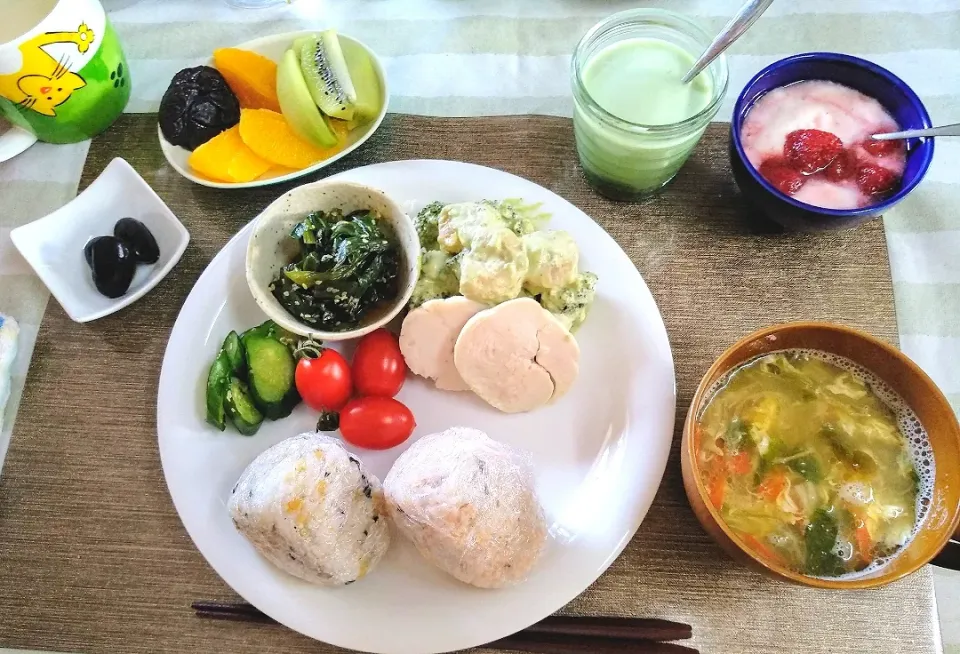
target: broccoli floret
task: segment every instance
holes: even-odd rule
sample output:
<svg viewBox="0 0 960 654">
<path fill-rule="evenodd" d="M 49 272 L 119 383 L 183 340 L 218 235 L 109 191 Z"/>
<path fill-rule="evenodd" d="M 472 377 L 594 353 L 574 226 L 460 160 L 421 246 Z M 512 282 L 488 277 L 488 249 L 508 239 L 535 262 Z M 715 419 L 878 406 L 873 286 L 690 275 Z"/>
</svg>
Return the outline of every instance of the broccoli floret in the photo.
<svg viewBox="0 0 960 654">
<path fill-rule="evenodd" d="M 570 284 L 560 288 L 543 290 L 539 295 L 539 300 L 542 306 L 553 314 L 572 332 L 576 331 L 584 321 L 595 298 L 595 289 L 598 278 L 595 274 L 589 272 L 579 273 L 577 278 Z"/>
<path fill-rule="evenodd" d="M 438 219 L 441 211 L 446 204 L 436 201 L 429 204 L 418 213 L 415 220 L 415 224 L 421 246 L 426 251 L 439 249 L 438 238 Z"/>
<path fill-rule="evenodd" d="M 421 265 L 421 272 L 409 302 L 410 309 L 415 308 L 430 300 L 437 299 L 444 299 L 459 294 L 458 263 L 459 257 L 453 257 L 440 250 L 422 252 Z"/>
<path fill-rule="evenodd" d="M 500 201 L 483 200 L 482 203 L 487 204 L 496 209 L 508 227 L 519 236 L 532 233 L 542 228 L 550 218 L 550 214 L 541 210 L 541 203 L 529 204 L 524 204 L 521 199 L 507 199 Z"/>
</svg>

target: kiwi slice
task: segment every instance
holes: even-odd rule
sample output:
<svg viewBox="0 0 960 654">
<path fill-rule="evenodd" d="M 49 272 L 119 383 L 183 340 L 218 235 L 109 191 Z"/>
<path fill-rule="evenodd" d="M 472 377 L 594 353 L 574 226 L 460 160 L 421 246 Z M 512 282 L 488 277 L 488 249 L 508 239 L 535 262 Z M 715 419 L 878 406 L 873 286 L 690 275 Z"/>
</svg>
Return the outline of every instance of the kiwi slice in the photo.
<svg viewBox="0 0 960 654">
<path fill-rule="evenodd" d="M 328 116 L 346 120 L 353 120 L 355 112 L 356 92 L 335 30 L 327 30 L 317 35 L 299 40 L 301 70 L 313 100 L 322 112 Z"/>
<path fill-rule="evenodd" d="M 341 44 L 345 60 L 356 92 L 355 111 L 354 117 L 350 124 L 350 129 L 368 123 L 376 119 L 382 108 L 384 97 L 379 78 L 370 56 L 363 46 L 345 39 Z"/>
<path fill-rule="evenodd" d="M 278 66 L 277 73 L 277 93 L 282 113 L 293 130 L 301 137 L 321 148 L 335 146 L 338 142 L 338 137 L 332 130 L 327 118 L 320 112 L 309 91 L 301 70 L 299 53 L 292 48 L 286 51 Z"/>
</svg>

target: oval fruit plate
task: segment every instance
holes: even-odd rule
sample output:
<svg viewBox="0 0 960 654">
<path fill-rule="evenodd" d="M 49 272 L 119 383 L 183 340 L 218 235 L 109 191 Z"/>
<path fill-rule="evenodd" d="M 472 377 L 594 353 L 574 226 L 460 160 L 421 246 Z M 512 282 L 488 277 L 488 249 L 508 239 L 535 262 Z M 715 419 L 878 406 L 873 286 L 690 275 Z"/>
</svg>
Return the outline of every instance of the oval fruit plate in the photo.
<svg viewBox="0 0 960 654">
<path fill-rule="evenodd" d="M 307 636 L 348 649 L 385 654 L 429 654 L 470 648 L 517 632 L 553 613 L 585 590 L 623 551 L 645 517 L 660 484 L 672 442 L 675 411 L 675 375 L 668 335 L 654 299 L 632 261 L 600 226 L 575 206 L 541 186 L 501 171 L 465 163 L 421 160 L 384 163 L 346 171 L 330 178 L 379 188 L 411 216 L 431 202 L 474 202 L 486 198 L 519 198 L 550 215 L 549 228 L 566 230 L 579 246 L 581 268 L 598 276 L 596 301 L 576 337 L 581 350 L 579 378 L 559 401 L 527 413 L 503 414 L 470 393 L 441 391 L 426 379 L 409 375 L 397 398 L 415 414 L 416 426 L 409 440 L 393 449 L 373 451 L 344 444 L 370 472 L 382 480 L 398 456 L 421 437 L 460 425 L 481 429 L 492 438 L 531 453 L 537 492 L 545 512 L 549 533 L 547 548 L 528 579 L 512 587 L 486 591 L 461 583 L 429 564 L 410 543 L 394 532 L 390 549 L 374 571 L 357 583 L 335 589 L 311 585 L 275 568 L 237 531 L 226 508 L 231 491 L 244 469 L 262 452 L 282 440 L 316 428 L 318 414 L 302 404 L 286 419 L 265 423 L 252 438 L 219 431 L 204 422 L 204 388 L 210 366 L 226 333 L 260 324 L 266 318 L 254 300 L 243 275 L 252 222 L 231 239 L 206 268 L 186 300 L 170 336 L 162 367 L 157 404 L 159 450 L 165 478 L 178 514 L 200 552 L 228 585 L 262 612 Z M 351 358 L 354 343 L 326 343 Z"/>
<path fill-rule="evenodd" d="M 379 127 L 384 119 L 389 101 L 389 91 L 383 67 L 378 57 L 368 46 L 353 38 L 343 34 L 336 34 L 344 52 L 364 53 L 369 60 L 378 82 L 382 100 L 380 108 L 372 120 L 351 130 L 339 138 L 346 138 L 346 143 L 337 151 L 309 166 L 294 170 L 281 167 L 272 168 L 254 180 L 237 182 L 220 181 L 196 172 L 188 162 L 192 151 L 172 144 L 166 139 L 158 124 L 158 136 L 161 148 L 168 162 L 179 174 L 198 184 L 210 187 L 234 189 L 258 187 L 287 182 L 313 173 L 329 165 L 354 151 L 370 138 Z M 233 46 L 237 50 L 249 51 L 267 58 L 282 67 L 284 55 L 296 40 L 316 35 L 320 31 L 298 31 L 264 37 Z M 214 57 L 211 57 L 204 65 L 215 67 Z M 303 110 L 317 111 L 315 106 L 306 106 Z M 294 106 L 298 100 L 291 100 Z"/>
</svg>

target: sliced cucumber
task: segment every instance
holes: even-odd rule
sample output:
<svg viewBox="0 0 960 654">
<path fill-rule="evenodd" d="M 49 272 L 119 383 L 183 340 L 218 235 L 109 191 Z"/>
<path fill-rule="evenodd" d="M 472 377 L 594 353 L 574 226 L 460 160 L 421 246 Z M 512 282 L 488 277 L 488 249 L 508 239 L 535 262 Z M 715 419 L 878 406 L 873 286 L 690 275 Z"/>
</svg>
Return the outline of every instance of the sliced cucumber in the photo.
<svg viewBox="0 0 960 654">
<path fill-rule="evenodd" d="M 235 331 L 231 331 L 224 340 L 222 350 L 226 355 L 233 375 L 243 378 L 246 376 L 246 365 L 245 356 L 239 335 Z"/>
<path fill-rule="evenodd" d="M 247 385 L 236 377 L 232 377 L 229 383 L 223 405 L 226 413 L 233 424 L 241 434 L 249 436 L 254 435 L 258 430 L 264 419 L 263 415 L 254 404 Z"/>
<path fill-rule="evenodd" d="M 300 58 L 301 71 L 313 100 L 322 112 L 328 116 L 345 120 L 353 120 L 355 111 L 354 106 L 357 96 L 340 44 L 338 36 L 334 30 L 326 30 L 318 35 L 307 38 L 301 43 Z"/>
<path fill-rule="evenodd" d="M 226 421 L 224 402 L 231 375 L 231 366 L 229 358 L 222 348 L 209 370 L 206 388 L 206 420 L 221 431 L 225 431 Z"/>
<path fill-rule="evenodd" d="M 257 407 L 266 417 L 276 420 L 289 414 L 300 398 L 296 391 L 294 378 L 295 360 L 287 346 L 270 336 L 255 332 L 248 332 L 242 338 L 247 357 L 250 391 L 253 400 Z"/>
</svg>

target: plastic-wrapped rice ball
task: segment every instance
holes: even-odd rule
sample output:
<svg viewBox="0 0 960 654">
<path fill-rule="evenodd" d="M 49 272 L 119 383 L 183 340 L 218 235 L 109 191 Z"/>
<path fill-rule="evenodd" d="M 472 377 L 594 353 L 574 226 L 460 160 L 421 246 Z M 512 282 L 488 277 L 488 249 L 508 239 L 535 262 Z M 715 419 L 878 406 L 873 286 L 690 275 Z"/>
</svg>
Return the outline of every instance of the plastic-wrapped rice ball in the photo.
<svg viewBox="0 0 960 654">
<path fill-rule="evenodd" d="M 456 427 L 420 439 L 399 457 L 384 480 L 384 490 L 390 515 L 401 534 L 410 539 L 427 560 L 461 581 L 483 588 L 497 588 L 520 582 L 526 578 L 543 551 L 547 534 L 545 518 L 534 488 L 532 469 L 528 456 L 504 444 L 494 441 L 480 430 Z"/>
<path fill-rule="evenodd" d="M 378 479 L 365 471 L 361 462 L 347 452 L 336 439 L 317 433 L 305 433 L 280 442 L 262 453 L 246 468 L 233 490 L 228 503 L 228 510 L 237 528 L 265 558 L 284 571 L 309 582 L 327 586 L 341 586 L 357 581 L 373 570 L 388 549 L 389 539 L 382 488 Z"/>
</svg>

